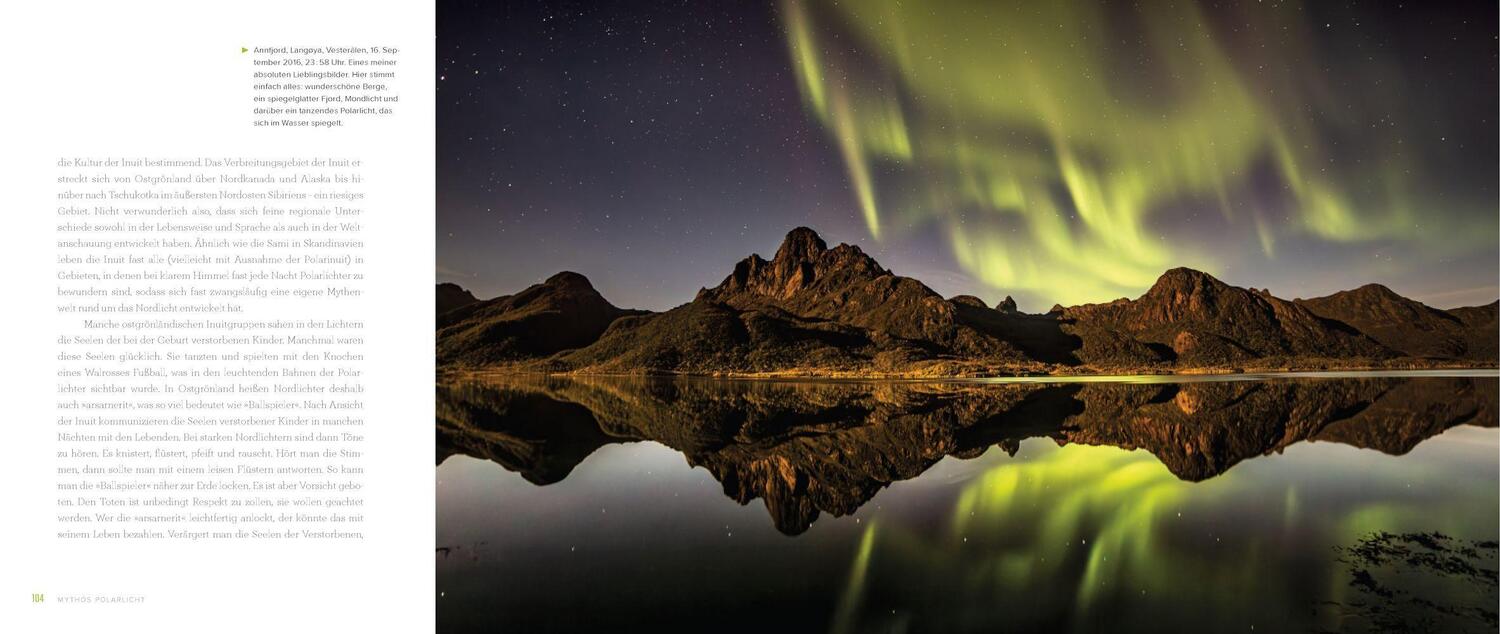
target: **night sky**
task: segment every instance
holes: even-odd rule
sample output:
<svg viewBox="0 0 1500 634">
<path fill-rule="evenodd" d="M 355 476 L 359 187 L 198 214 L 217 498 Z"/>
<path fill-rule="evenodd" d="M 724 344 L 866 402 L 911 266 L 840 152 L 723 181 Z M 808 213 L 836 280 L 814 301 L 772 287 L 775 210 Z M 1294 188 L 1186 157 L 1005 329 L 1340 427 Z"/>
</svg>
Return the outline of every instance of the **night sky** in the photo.
<svg viewBox="0 0 1500 634">
<path fill-rule="evenodd" d="M 563 269 L 583 273 L 617 306 L 662 310 L 690 300 L 699 287 L 716 285 L 748 253 L 770 256 L 790 227 L 811 225 L 831 243 L 856 243 L 896 273 L 919 278 L 944 295 L 1015 296 L 1024 310 L 1137 295 L 1168 267 L 1193 265 L 1236 285 L 1268 288 L 1281 297 L 1310 297 L 1375 281 L 1440 308 L 1485 303 L 1500 297 L 1500 225 L 1496 3 L 1199 3 L 802 1 L 798 2 L 438 2 L 438 280 L 456 282 L 483 298 L 514 292 Z"/>
</svg>

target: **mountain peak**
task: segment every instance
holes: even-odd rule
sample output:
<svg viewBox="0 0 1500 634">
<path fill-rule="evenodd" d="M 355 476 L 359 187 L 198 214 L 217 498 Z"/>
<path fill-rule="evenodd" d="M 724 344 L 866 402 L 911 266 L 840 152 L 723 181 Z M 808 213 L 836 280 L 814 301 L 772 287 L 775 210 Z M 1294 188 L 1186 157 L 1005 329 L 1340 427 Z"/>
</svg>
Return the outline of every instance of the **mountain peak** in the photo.
<svg viewBox="0 0 1500 634">
<path fill-rule="evenodd" d="M 568 287 L 593 289 L 590 281 L 584 275 L 570 271 L 562 271 L 548 278 L 544 283 L 549 286 Z"/>
<path fill-rule="evenodd" d="M 1157 283 L 1168 282 L 1190 282 L 1209 281 L 1222 283 L 1211 275 L 1202 271 L 1186 267 L 1175 267 L 1164 272 L 1159 278 Z"/>
<path fill-rule="evenodd" d="M 1393 319 L 1410 321 L 1435 310 L 1415 300 L 1402 296 L 1382 284 L 1372 283 L 1349 290 L 1336 292 L 1330 295 L 1302 300 L 1297 302 L 1312 308 L 1317 312 L 1331 313 L 1340 313 L 1335 318 L 1347 321 L 1353 318 L 1357 321 L 1360 314 L 1381 313 Z"/>
<path fill-rule="evenodd" d="M 820 255 L 827 250 L 827 244 L 813 229 L 806 227 L 797 227 L 790 231 L 777 251 L 774 260 L 779 261 L 801 261 L 813 259 Z"/>
<path fill-rule="evenodd" d="M 732 274 L 717 287 L 699 293 L 698 298 L 720 301 L 728 300 L 731 295 L 746 293 L 755 296 L 785 301 L 816 286 L 826 277 L 836 278 L 834 285 L 847 283 L 853 279 L 867 281 L 889 273 L 856 246 L 843 244 L 831 249 L 815 231 L 806 227 L 798 227 L 789 232 L 773 258 L 768 261 L 757 255 L 752 255 L 740 261 Z"/>
<path fill-rule="evenodd" d="M 1205 292 L 1211 293 L 1217 290 L 1229 287 L 1225 283 L 1204 272 L 1184 267 L 1177 267 L 1164 272 L 1142 298 L 1164 298 L 1176 296 L 1191 296 L 1201 294 Z"/>
<path fill-rule="evenodd" d="M 1462 309 L 1443 311 L 1403 296 L 1380 284 L 1368 284 L 1357 288 L 1296 302 L 1318 316 L 1347 324 L 1363 332 L 1387 347 L 1413 357 L 1481 358 L 1493 353 L 1493 327 L 1485 325 L 1480 314 L 1467 312 Z"/>
<path fill-rule="evenodd" d="M 1413 301 L 1400 295 L 1385 285 L 1377 283 L 1370 283 L 1346 292 L 1351 295 L 1385 299 L 1390 300 Z"/>
<path fill-rule="evenodd" d="M 956 295 L 948 300 L 952 303 L 970 306 L 975 308 L 986 309 L 990 308 L 982 299 L 972 295 Z"/>
</svg>

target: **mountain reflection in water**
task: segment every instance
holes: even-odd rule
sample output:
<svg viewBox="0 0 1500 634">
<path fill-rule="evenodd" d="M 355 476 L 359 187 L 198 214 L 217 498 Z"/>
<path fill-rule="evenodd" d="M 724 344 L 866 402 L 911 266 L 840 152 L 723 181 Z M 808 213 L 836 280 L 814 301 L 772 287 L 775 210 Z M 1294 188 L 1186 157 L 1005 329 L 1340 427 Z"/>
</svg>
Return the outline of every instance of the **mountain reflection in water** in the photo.
<svg viewBox="0 0 1500 634">
<path fill-rule="evenodd" d="M 1397 377 L 1124 383 L 811 382 L 522 377 L 442 382 L 437 394 L 440 631 L 586 629 L 654 626 L 665 629 L 837 631 L 1226 630 L 1383 631 L 1417 624 L 1493 631 L 1499 470 L 1495 430 L 1499 395 L 1495 378 Z M 637 494 L 618 476 L 591 479 L 579 465 L 614 444 L 659 443 L 707 472 L 741 506 L 762 499 L 771 522 L 721 531 L 747 540 L 734 552 L 673 537 L 671 532 L 719 524 L 729 509 L 683 511 L 663 498 L 693 492 L 678 481 L 650 485 L 671 462 L 656 454 Z M 545 498 L 547 489 L 581 477 L 579 487 L 560 494 L 637 522 L 631 538 L 589 567 L 589 582 L 574 580 L 565 555 L 506 556 L 518 548 L 559 547 L 600 517 L 513 505 L 485 512 L 473 505 L 507 503 L 454 455 L 478 458 L 520 475 L 536 494 L 503 487 L 511 501 Z M 1440 536 L 1471 567 L 1401 572 L 1390 565 L 1420 557 L 1340 558 L 1381 531 Z M 591 583 L 616 596 L 535 595 L 553 576 L 559 588 Z M 744 557 L 731 578 L 705 572 L 699 558 Z M 645 563 L 660 571 L 657 592 L 633 586 L 645 580 L 617 568 Z M 710 624 L 713 612 L 750 606 L 765 612 Z M 1413 449 L 1441 433 L 1447 439 L 1429 451 Z M 1429 537 L 1410 537 L 1413 549 L 1434 546 Z M 821 515 L 847 518 L 819 531 Z M 768 539 L 765 526 L 798 539 Z M 499 578 L 525 576 L 528 590 Z"/>
</svg>

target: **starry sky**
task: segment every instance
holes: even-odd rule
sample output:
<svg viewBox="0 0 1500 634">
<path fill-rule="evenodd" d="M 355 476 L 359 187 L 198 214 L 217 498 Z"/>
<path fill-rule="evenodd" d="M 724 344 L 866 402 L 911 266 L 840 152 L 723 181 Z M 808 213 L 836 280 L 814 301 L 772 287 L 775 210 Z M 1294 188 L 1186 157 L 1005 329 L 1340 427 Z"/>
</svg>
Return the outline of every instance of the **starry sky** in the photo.
<svg viewBox="0 0 1500 634">
<path fill-rule="evenodd" d="M 690 300 L 700 287 L 715 285 L 751 252 L 770 257 L 789 228 L 810 225 L 828 241 L 856 243 L 897 274 L 917 277 L 944 295 L 1015 296 L 1023 310 L 1137 296 L 1168 267 L 1190 266 L 1285 297 L 1311 297 L 1375 281 L 1440 308 L 1485 303 L 1500 297 L 1500 141 L 1495 2 L 1409 2 L 934 2 L 799 0 L 760 2 L 440 2 L 437 33 L 438 280 L 458 283 L 483 298 L 514 292 L 563 269 L 583 273 L 616 306 L 662 310 Z"/>
</svg>

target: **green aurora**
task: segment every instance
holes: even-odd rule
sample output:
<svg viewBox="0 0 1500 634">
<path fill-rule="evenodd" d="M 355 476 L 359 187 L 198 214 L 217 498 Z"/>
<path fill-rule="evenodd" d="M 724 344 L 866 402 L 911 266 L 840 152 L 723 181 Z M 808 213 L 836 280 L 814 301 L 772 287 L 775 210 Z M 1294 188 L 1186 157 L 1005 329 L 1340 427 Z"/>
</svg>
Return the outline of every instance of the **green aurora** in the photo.
<svg viewBox="0 0 1500 634">
<path fill-rule="evenodd" d="M 1297 458 L 1277 457 L 1240 465 L 1223 475 L 1200 483 L 1178 480 L 1150 452 L 1102 446 L 1065 445 L 1030 439 L 1021 456 L 986 470 L 963 487 L 944 527 L 931 534 L 894 523 L 867 521 L 834 622 L 833 631 L 868 631 L 882 616 L 861 607 L 869 596 L 926 579 L 923 595 L 907 600 L 947 619 L 946 628 L 979 631 L 1003 621 L 1016 632 L 1042 626 L 1053 615 L 1066 612 L 1078 626 L 1108 621 L 1111 608 L 1122 602 L 1160 601 L 1176 606 L 1184 625 L 1195 611 L 1240 615 L 1247 624 L 1282 614 L 1299 614 L 1318 600 L 1342 602 L 1352 599 L 1346 568 L 1331 555 L 1302 561 L 1286 555 L 1302 545 L 1342 546 L 1377 531 L 1434 531 L 1474 539 L 1494 534 L 1496 520 L 1481 509 L 1492 508 L 1497 494 L 1491 482 L 1471 479 L 1462 463 L 1485 451 L 1462 440 L 1439 440 L 1416 450 L 1436 458 L 1427 462 L 1402 461 L 1367 450 L 1312 442 L 1289 449 Z M 1444 482 L 1445 491 L 1392 496 L 1414 482 Z M 1246 602 L 1248 596 L 1276 596 L 1281 605 Z M 1450 592 L 1470 600 L 1460 581 Z M 1278 591 L 1264 588 L 1271 579 L 1286 585 Z M 1317 476 L 1305 470 L 1319 464 Z"/>
<path fill-rule="evenodd" d="M 928 227 L 945 236 L 957 264 L 996 290 L 1032 292 L 1068 304 L 1139 294 L 1167 267 L 1186 265 L 1215 272 L 1222 264 L 1213 249 L 1191 238 L 1209 229 L 1200 212 L 1271 260 L 1289 237 L 1316 243 L 1398 242 L 1429 252 L 1493 246 L 1496 214 L 1488 197 L 1432 199 L 1422 154 L 1405 138 L 1426 133 L 1414 119 L 1397 67 L 1376 50 L 1356 62 L 1328 60 L 1304 8 L 1295 3 L 1254 4 L 1211 16 L 1192 3 L 1153 2 L 1126 8 L 1085 0 L 1004 3 L 786 0 L 780 9 L 804 106 L 836 143 L 855 199 L 872 238 Z M 1358 90 L 1336 90 L 1326 82 L 1333 73 L 1353 74 Z"/>
</svg>

